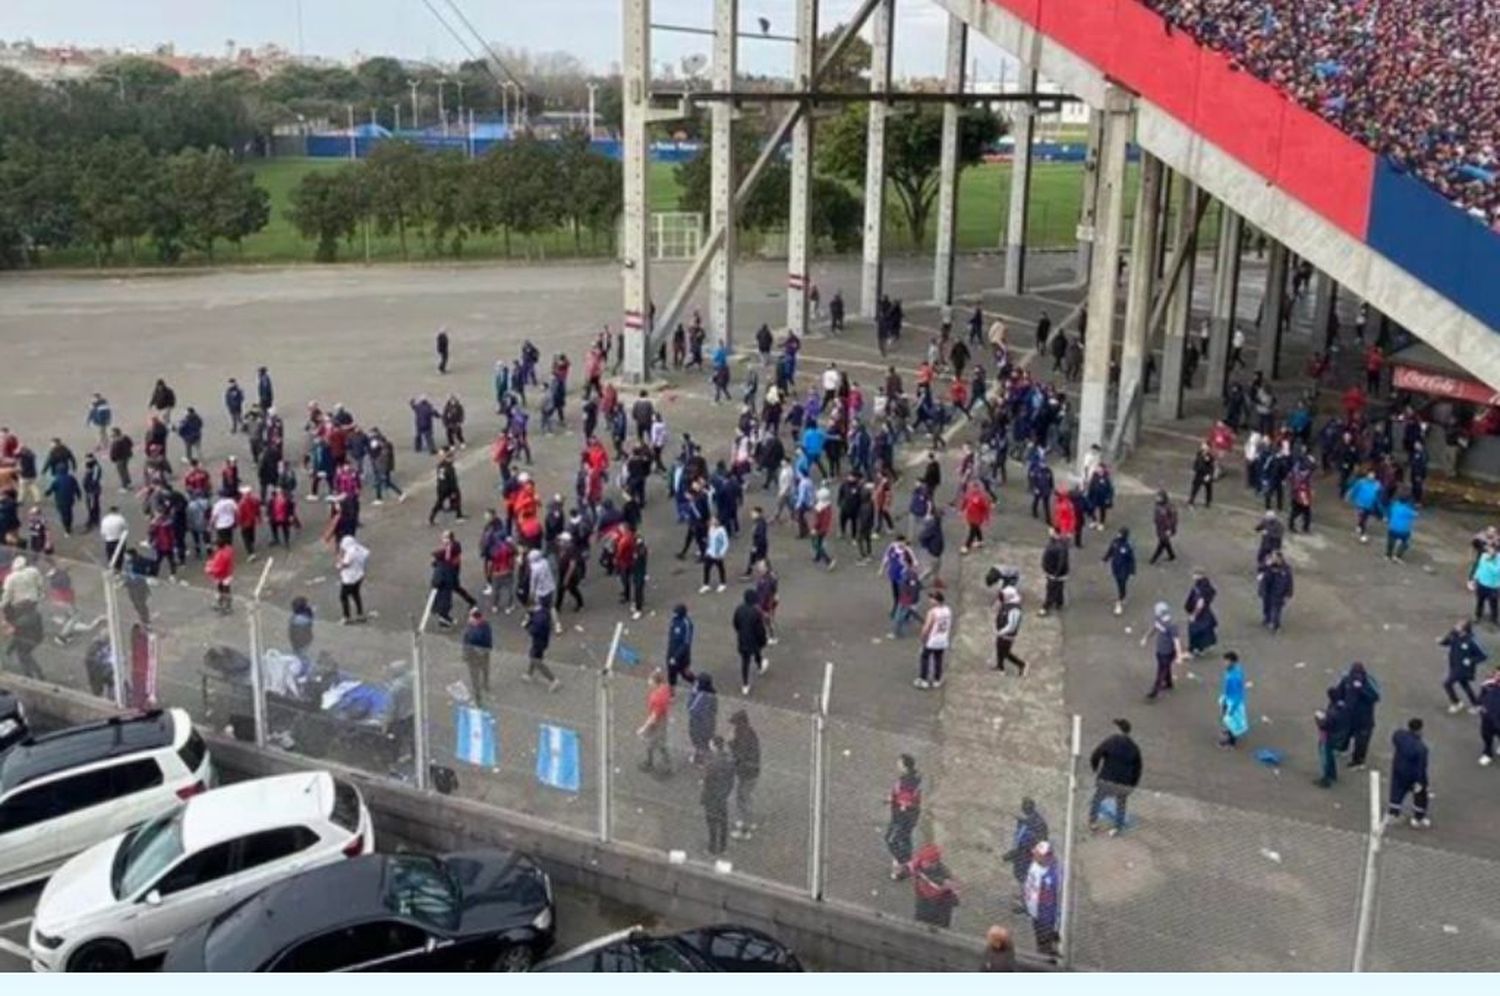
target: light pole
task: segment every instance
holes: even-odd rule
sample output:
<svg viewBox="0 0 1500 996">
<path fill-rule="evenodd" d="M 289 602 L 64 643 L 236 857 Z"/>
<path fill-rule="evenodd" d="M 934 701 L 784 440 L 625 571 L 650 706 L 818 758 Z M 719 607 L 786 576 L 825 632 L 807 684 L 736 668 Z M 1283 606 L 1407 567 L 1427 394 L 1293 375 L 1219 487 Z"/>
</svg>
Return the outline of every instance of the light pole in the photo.
<svg viewBox="0 0 1500 996">
<path fill-rule="evenodd" d="M 591 142 L 596 139 L 595 115 L 597 83 L 591 81 L 587 83 L 588 101 L 588 136 Z"/>
<path fill-rule="evenodd" d="M 436 81 L 437 93 L 437 105 L 442 136 L 446 137 L 448 133 L 448 125 L 444 108 L 443 95 L 444 84 L 447 82 L 445 78 L 441 78 Z"/>
<path fill-rule="evenodd" d="M 501 84 L 502 104 L 502 114 L 507 133 L 512 132 L 513 122 L 513 101 L 508 100 L 508 96 L 515 86 L 511 81 L 507 80 Z"/>
<path fill-rule="evenodd" d="M 354 112 L 353 103 L 347 104 L 347 119 L 349 139 L 349 158 L 351 161 L 357 159 L 357 149 L 354 125 Z"/>
<path fill-rule="evenodd" d="M 397 101 L 393 104 L 394 124 L 394 131 L 399 132 L 401 128 L 401 103 Z"/>
<path fill-rule="evenodd" d="M 464 83 L 461 78 L 454 81 L 457 88 L 458 108 L 458 121 L 462 124 L 465 119 L 465 110 L 463 96 Z"/>
<path fill-rule="evenodd" d="M 411 126 L 414 131 L 419 129 L 418 91 L 420 84 L 418 80 L 413 79 L 408 81 L 411 93 L 412 122 Z"/>
</svg>

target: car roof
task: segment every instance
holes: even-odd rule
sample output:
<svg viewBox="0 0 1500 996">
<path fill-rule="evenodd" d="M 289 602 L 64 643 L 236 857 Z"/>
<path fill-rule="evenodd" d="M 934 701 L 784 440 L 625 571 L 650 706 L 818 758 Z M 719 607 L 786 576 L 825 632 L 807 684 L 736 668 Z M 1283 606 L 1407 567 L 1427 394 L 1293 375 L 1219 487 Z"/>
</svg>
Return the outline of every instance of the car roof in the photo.
<svg viewBox="0 0 1500 996">
<path fill-rule="evenodd" d="M 183 846 L 186 851 L 194 852 L 221 842 L 264 830 L 324 819 L 328 816 L 333 800 L 333 778 L 327 771 L 312 771 L 261 778 L 219 788 L 189 799 L 182 820 Z"/>
<path fill-rule="evenodd" d="M 0 763 L 0 792 L 8 792 L 17 787 L 66 770 L 121 756 L 169 747 L 173 744 L 178 724 L 191 725 L 185 712 L 174 709 L 116 717 L 31 737 L 14 746 Z"/>
<path fill-rule="evenodd" d="M 317 934 L 382 916 L 394 916 L 383 902 L 386 869 L 394 855 L 372 854 L 317 867 L 272 885 L 231 912 L 255 916 L 255 929 L 237 932 L 239 940 L 232 955 L 236 969 L 257 970 L 288 945 Z M 215 921 L 214 930 L 228 916 Z"/>
</svg>

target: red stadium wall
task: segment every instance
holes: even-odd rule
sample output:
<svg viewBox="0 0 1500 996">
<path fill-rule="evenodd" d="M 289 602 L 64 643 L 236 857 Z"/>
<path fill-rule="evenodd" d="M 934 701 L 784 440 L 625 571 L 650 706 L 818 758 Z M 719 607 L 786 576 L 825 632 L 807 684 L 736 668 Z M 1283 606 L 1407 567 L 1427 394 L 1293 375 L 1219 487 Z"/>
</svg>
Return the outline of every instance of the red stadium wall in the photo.
<svg viewBox="0 0 1500 996">
<path fill-rule="evenodd" d="M 1200 46 L 1183 32 L 1166 32 L 1163 19 L 1135 0 L 988 0 L 1015 14 L 1129 89 L 1138 93 L 1351 235 L 1364 242 L 1369 226 L 1375 167 L 1374 154 L 1312 112 L 1291 101 L 1273 87 L 1231 67 L 1229 58 Z"/>
</svg>

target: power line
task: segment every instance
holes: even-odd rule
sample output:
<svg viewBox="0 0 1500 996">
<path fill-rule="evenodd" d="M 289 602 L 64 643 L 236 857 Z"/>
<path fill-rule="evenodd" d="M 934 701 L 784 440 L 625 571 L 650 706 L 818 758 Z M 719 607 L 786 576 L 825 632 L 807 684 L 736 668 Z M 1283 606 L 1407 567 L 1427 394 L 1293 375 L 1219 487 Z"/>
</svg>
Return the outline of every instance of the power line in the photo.
<svg viewBox="0 0 1500 996">
<path fill-rule="evenodd" d="M 509 79 L 516 86 L 524 90 L 524 85 L 521 80 L 505 63 L 490 44 L 468 19 L 455 0 L 445 0 L 446 4 L 464 25 L 473 37 L 487 52 L 490 58 Z"/>
<path fill-rule="evenodd" d="M 470 58 L 471 61 L 479 62 L 499 87 L 503 86 L 507 81 L 501 79 L 490 64 L 490 60 L 481 57 L 468 43 L 460 32 L 454 28 L 430 0 L 422 0 L 423 4 L 458 43 Z M 493 60 L 507 76 L 513 76 L 505 65 L 497 59 Z M 480 39 L 482 45 L 484 40 Z"/>
</svg>

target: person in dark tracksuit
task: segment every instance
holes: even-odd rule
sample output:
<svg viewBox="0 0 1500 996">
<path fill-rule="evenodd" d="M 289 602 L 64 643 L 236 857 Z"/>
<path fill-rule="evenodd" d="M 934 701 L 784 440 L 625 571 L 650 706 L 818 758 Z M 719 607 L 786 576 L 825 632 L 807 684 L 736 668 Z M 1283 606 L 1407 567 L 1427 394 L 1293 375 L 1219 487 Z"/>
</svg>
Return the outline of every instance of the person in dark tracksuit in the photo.
<svg viewBox="0 0 1500 996">
<path fill-rule="evenodd" d="M 1069 573 L 1069 559 L 1070 555 L 1069 538 L 1055 528 L 1051 532 L 1051 537 L 1043 553 L 1041 566 L 1046 579 L 1044 602 L 1037 615 L 1045 616 L 1051 611 L 1059 610 L 1063 607 L 1065 598 L 1064 586 Z"/>
<path fill-rule="evenodd" d="M 1497 667 L 1486 681 L 1480 686 L 1478 711 L 1480 720 L 1480 734 L 1483 745 L 1482 753 L 1479 759 L 1479 765 L 1487 767 L 1493 763 L 1496 750 L 1496 742 L 1500 737 L 1500 667 Z"/>
<path fill-rule="evenodd" d="M 446 373 L 449 360 L 450 343 L 446 328 L 440 328 L 436 335 L 435 343 L 438 360 L 437 368 L 439 373 Z"/>
<path fill-rule="evenodd" d="M 1327 701 L 1324 709 L 1315 711 L 1314 720 L 1317 727 L 1320 765 L 1320 777 L 1314 783 L 1323 788 L 1330 788 L 1337 780 L 1337 755 L 1347 747 L 1349 736 L 1348 707 L 1340 697 L 1338 686 L 1327 688 Z"/>
<path fill-rule="evenodd" d="M 1454 689 L 1462 688 L 1466 695 L 1470 711 L 1477 711 L 1479 701 L 1472 684 L 1475 677 L 1477 666 L 1487 660 L 1487 655 L 1474 637 L 1472 623 L 1468 620 L 1462 620 L 1446 635 L 1438 640 L 1439 645 L 1447 648 L 1447 675 L 1442 687 L 1450 703 L 1449 714 L 1460 713 L 1465 707 Z"/>
<path fill-rule="evenodd" d="M 462 652 L 470 677 L 470 688 L 475 706 L 483 708 L 485 695 L 490 691 L 490 666 L 493 647 L 493 632 L 490 624 L 478 607 L 471 609 L 468 622 L 462 636 Z"/>
<path fill-rule="evenodd" d="M 721 855 L 727 848 L 729 825 L 729 802 L 735 783 L 735 765 L 722 736 L 715 736 L 711 739 L 700 799 L 704 811 L 708 834 L 707 850 L 712 855 Z"/>
<path fill-rule="evenodd" d="M 1348 708 L 1350 739 L 1352 750 L 1349 767 L 1353 770 L 1364 767 L 1369 744 L 1375 727 L 1375 709 L 1381 697 L 1378 684 L 1362 662 L 1354 662 L 1337 686 L 1340 698 Z"/>
<path fill-rule="evenodd" d="M 1278 550 L 1269 555 L 1258 576 L 1258 591 L 1262 604 L 1262 625 L 1273 632 L 1279 632 L 1282 624 L 1282 617 L 1286 604 L 1293 597 L 1294 583 L 1291 568 L 1286 564 L 1282 553 Z"/>
<path fill-rule="evenodd" d="M 695 631 L 695 625 L 688 613 L 686 605 L 680 603 L 674 606 L 672 619 L 669 625 L 668 640 L 666 655 L 667 679 L 669 686 L 674 689 L 679 680 L 694 682 L 695 676 L 692 670 L 692 648 Z"/>
<path fill-rule="evenodd" d="M 1423 722 L 1420 718 L 1411 718 L 1404 729 L 1398 730 L 1392 736 L 1393 755 L 1389 802 L 1386 820 L 1388 824 L 1399 820 L 1403 812 L 1406 797 L 1409 793 L 1413 799 L 1413 813 L 1410 823 L 1413 828 L 1425 829 L 1432 825 L 1428 812 L 1429 795 L 1428 764 L 1428 748 L 1422 736 Z"/>
<path fill-rule="evenodd" d="M 1108 564 L 1116 587 L 1117 597 L 1114 609 L 1114 615 L 1121 615 L 1126 600 L 1129 580 L 1136 572 L 1136 558 L 1128 527 L 1120 527 L 1117 535 L 1110 544 L 1102 560 Z"/>
<path fill-rule="evenodd" d="M 1090 768 L 1096 775 L 1096 788 L 1089 807 L 1088 820 L 1091 831 L 1097 829 L 1104 800 L 1110 797 L 1114 802 L 1113 827 L 1109 832 L 1111 836 L 1116 836 L 1125 829 L 1128 794 L 1139 784 L 1143 768 L 1141 751 L 1130 735 L 1132 727 L 1127 719 L 1115 719 L 1114 723 L 1118 732 L 1107 737 L 1097 745 L 1090 757 Z"/>
</svg>

